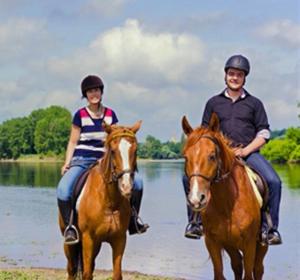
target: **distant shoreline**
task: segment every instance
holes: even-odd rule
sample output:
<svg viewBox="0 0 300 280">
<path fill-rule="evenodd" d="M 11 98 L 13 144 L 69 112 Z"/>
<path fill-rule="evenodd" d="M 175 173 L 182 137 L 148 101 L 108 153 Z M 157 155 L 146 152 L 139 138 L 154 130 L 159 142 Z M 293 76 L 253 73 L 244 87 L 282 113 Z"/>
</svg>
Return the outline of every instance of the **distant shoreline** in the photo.
<svg viewBox="0 0 300 280">
<path fill-rule="evenodd" d="M 4 162 L 21 163 L 40 163 L 38 162 L 45 163 L 59 163 L 59 162 L 63 163 L 64 161 L 63 159 L 52 157 L 46 157 L 40 158 L 40 156 L 38 156 L 34 155 L 34 156 L 23 157 L 16 159 L 0 159 L 0 162 Z M 182 158 L 180 159 L 138 159 L 138 162 L 142 163 L 155 162 L 184 162 L 184 159 Z"/>
</svg>

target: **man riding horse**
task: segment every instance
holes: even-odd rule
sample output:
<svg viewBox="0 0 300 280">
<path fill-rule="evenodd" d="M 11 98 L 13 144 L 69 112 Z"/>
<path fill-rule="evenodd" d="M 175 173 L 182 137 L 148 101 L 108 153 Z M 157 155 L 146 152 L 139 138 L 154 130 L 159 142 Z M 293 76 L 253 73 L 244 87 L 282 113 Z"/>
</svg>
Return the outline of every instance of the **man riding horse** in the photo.
<svg viewBox="0 0 300 280">
<path fill-rule="evenodd" d="M 268 119 L 262 102 L 244 89 L 246 78 L 250 71 L 250 65 L 248 59 L 241 55 L 234 55 L 227 60 L 224 68 L 225 72 L 225 82 L 227 87 L 219 94 L 210 98 L 206 104 L 202 120 L 202 125 L 207 127 L 213 111 L 219 117 L 221 131 L 232 141 L 232 145 L 236 156 L 241 158 L 264 178 L 269 188 L 269 198 L 268 205 L 270 213 L 272 219 L 273 227 L 269 228 L 264 214 L 263 217 L 261 239 L 270 245 L 281 244 L 282 242 L 278 229 L 279 219 L 279 208 L 281 196 L 281 181 L 271 165 L 259 152 L 260 148 L 270 139 L 270 133 Z M 188 215 L 189 223 L 186 229 L 185 236 L 189 238 L 199 239 L 203 234 L 203 229 L 200 215 L 199 214 L 197 220 L 193 220 L 193 211 L 188 207 Z M 183 182 L 186 195 L 189 188 L 188 178 L 184 175 Z"/>
</svg>

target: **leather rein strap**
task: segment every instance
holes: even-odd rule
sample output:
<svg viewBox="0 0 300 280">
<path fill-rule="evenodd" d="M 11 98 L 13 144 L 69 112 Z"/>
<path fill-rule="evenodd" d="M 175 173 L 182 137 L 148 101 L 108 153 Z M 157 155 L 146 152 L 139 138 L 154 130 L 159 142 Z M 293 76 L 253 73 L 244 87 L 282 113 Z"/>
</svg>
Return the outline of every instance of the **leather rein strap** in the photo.
<svg viewBox="0 0 300 280">
<path fill-rule="evenodd" d="M 222 175 L 221 173 L 222 163 L 220 159 L 220 149 L 219 145 L 217 141 L 214 137 L 207 135 L 201 135 L 203 136 L 199 137 L 198 141 L 204 138 L 208 139 L 214 143 L 216 147 L 216 156 L 218 160 L 217 167 L 217 171 L 215 176 L 213 177 L 206 176 L 199 172 L 198 173 L 194 173 L 192 174 L 188 177 L 189 181 L 193 178 L 191 177 L 200 177 L 211 183 L 217 183 L 225 179 L 229 176 L 230 172 L 228 172 Z"/>
<path fill-rule="evenodd" d="M 128 173 L 132 176 L 134 175 L 135 170 L 131 169 L 125 169 L 119 172 L 116 172 L 115 169 L 116 169 L 114 165 L 113 164 L 112 160 L 110 160 L 111 164 L 112 176 L 112 181 L 116 182 L 120 178 L 125 174 Z M 136 138 L 135 134 L 131 131 L 127 130 L 129 131 L 117 132 L 115 133 L 110 136 L 107 142 L 108 145 L 112 140 L 113 140 L 117 138 L 128 137 L 135 139 L 137 139 Z"/>
</svg>

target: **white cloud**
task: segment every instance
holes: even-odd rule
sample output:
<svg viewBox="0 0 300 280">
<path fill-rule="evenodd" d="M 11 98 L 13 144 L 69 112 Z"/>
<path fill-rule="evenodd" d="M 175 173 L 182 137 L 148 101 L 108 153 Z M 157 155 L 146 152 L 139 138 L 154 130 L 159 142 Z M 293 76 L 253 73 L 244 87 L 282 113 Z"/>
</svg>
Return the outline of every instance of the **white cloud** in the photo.
<svg viewBox="0 0 300 280">
<path fill-rule="evenodd" d="M 158 84 L 162 82 L 181 82 L 187 79 L 194 73 L 194 69 L 203 61 L 204 45 L 197 37 L 186 34 L 158 33 L 152 33 L 144 31 L 137 20 L 130 19 L 125 22 L 124 26 L 112 29 L 102 34 L 92 42 L 87 49 L 83 49 L 79 51 L 73 56 L 63 60 L 55 59 L 49 62 L 49 69 L 54 72 L 64 74 L 77 69 L 82 72 L 87 71 L 94 71 L 102 73 L 116 79 L 127 80 L 143 82 L 143 84 Z"/>
<path fill-rule="evenodd" d="M 291 48 L 298 48 L 299 50 L 300 44 L 300 25 L 295 23 L 290 20 L 286 19 L 282 20 L 275 20 L 271 22 L 267 23 L 262 26 L 256 31 L 258 35 L 266 39 L 268 39 L 280 44 L 287 46 Z"/>
</svg>

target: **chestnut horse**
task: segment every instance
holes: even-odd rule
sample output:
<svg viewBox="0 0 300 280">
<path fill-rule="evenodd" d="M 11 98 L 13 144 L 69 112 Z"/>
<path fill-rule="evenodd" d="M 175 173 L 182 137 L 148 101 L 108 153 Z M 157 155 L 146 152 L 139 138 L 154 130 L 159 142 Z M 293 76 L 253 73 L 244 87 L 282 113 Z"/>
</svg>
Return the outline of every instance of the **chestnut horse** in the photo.
<svg viewBox="0 0 300 280">
<path fill-rule="evenodd" d="M 106 148 L 106 152 L 102 160 L 95 166 L 91 169 L 86 182 L 77 202 L 77 223 L 80 236 L 80 243 L 75 245 L 64 245 L 64 250 L 68 262 L 67 266 L 68 278 L 70 280 L 77 278 L 79 266 L 81 266 L 83 279 L 88 280 L 93 279 L 93 273 L 95 265 L 95 259 L 100 250 L 102 242 L 108 242 L 112 248 L 113 270 L 113 279 L 118 280 L 122 279 L 122 271 L 121 264 L 126 242 L 126 232 L 128 227 L 131 214 L 130 197 L 132 192 L 134 173 L 136 169 L 136 162 L 137 142 L 135 134 L 140 128 L 141 122 L 138 122 L 130 128 L 119 126 L 105 126 L 105 130 L 108 134 L 105 144 Z M 64 232 L 64 224 L 60 216 L 60 223 L 61 231 Z"/>
<path fill-rule="evenodd" d="M 188 179 L 190 187 L 187 202 L 195 213 L 200 213 L 202 219 L 206 246 L 213 264 L 214 274 L 214 280 L 224 280 L 222 254 L 225 249 L 231 260 L 231 266 L 234 273 L 235 280 L 245 279 L 243 280 L 262 279 L 264 271 L 263 260 L 269 247 L 261 245 L 260 240 L 261 216 L 260 207 L 248 178 L 244 167 L 236 158 L 233 151 L 230 147 L 230 142 L 219 132 L 219 121 L 215 113 L 213 113 L 208 127 L 200 127 L 193 129 L 184 115 L 182 121 L 182 127 L 187 137 L 183 152 L 185 159 L 185 172 Z"/>
</svg>

